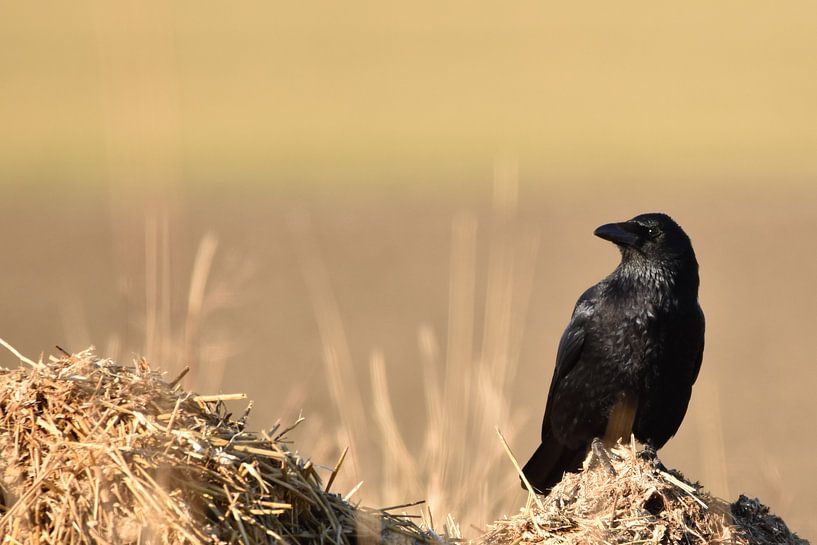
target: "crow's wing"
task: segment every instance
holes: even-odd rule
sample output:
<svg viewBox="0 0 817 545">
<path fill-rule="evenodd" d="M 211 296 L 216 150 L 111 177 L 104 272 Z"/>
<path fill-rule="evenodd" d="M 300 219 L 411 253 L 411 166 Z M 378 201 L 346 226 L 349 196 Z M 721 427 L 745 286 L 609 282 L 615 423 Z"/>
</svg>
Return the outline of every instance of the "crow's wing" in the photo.
<svg viewBox="0 0 817 545">
<path fill-rule="evenodd" d="M 523 472 L 534 488 L 541 492 L 546 492 L 562 479 L 564 472 L 577 470 L 585 454 L 584 449 L 572 449 L 561 443 L 555 436 L 550 424 L 550 407 L 554 393 L 560 383 L 579 361 L 586 336 L 585 325 L 592 315 L 600 285 L 596 285 L 585 292 L 577 302 L 571 320 L 561 338 L 557 352 L 556 363 L 548 395 L 542 427 L 541 444 L 524 466 Z"/>
<path fill-rule="evenodd" d="M 556 362 L 546 404 L 545 417 L 543 423 L 543 437 L 545 433 L 545 428 L 549 426 L 549 416 L 550 406 L 556 389 L 565 376 L 574 368 L 580 357 L 586 336 L 585 325 L 594 312 L 597 297 L 601 284 L 597 284 L 585 291 L 576 303 L 571 319 L 562 336 L 557 351 Z"/>
</svg>

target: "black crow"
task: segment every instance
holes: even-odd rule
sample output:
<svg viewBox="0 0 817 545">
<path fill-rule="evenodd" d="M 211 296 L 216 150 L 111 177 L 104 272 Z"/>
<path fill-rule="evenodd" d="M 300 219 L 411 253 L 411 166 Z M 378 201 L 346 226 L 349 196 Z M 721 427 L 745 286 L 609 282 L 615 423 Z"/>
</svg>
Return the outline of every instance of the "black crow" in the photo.
<svg viewBox="0 0 817 545">
<path fill-rule="evenodd" d="M 677 431 L 686 412 L 692 389 L 701 365 L 704 346 L 704 315 L 698 303 L 698 264 L 688 236 L 669 216 L 659 213 L 641 214 L 626 222 L 603 225 L 594 231 L 595 235 L 616 244 L 621 252 L 621 263 L 609 276 L 582 294 L 559 344 L 555 368 L 547 398 L 540 445 L 522 471 L 537 491 L 546 492 L 562 479 L 564 472 L 578 470 L 594 439 L 603 439 L 608 446 L 620 438 L 628 439 L 631 433 L 652 452 L 662 447 Z"/>
</svg>

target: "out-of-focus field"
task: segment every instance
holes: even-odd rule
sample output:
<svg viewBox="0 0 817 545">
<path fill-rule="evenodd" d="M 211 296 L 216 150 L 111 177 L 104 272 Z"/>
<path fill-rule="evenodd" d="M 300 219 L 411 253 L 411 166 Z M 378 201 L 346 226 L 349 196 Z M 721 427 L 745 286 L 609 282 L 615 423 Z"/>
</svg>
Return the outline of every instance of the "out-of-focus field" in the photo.
<svg viewBox="0 0 817 545">
<path fill-rule="evenodd" d="M 112 3 L 96 0 L 67 3 L 50 1 L 38 4 L 3 1 L 0 22 L 0 155 L 6 178 L 51 180 L 85 184 L 110 180 L 143 184 L 181 178 L 199 183 L 250 180 L 258 182 L 415 183 L 424 178 L 463 181 L 483 174 L 498 151 L 519 155 L 528 173 L 575 182 L 683 180 L 687 183 L 779 181 L 806 183 L 815 173 L 817 69 L 817 26 L 810 1 L 794 0 L 778 6 L 759 1 L 695 2 L 679 6 L 639 0 L 626 6 L 563 4 L 548 7 L 532 0 L 475 6 L 467 2 L 414 2 L 409 6 L 387 3 L 321 1 L 311 4 L 250 0 L 238 6 L 205 6 L 192 1 Z"/>
<path fill-rule="evenodd" d="M 91 344 L 119 358 L 140 352 L 179 369 L 177 346 L 184 343 L 191 270 L 201 234 L 214 232 L 219 241 L 208 282 L 205 315 L 193 340 L 203 348 L 185 356 L 199 363 L 191 385 L 203 390 L 243 391 L 257 402 L 253 425 L 265 427 L 281 415 L 293 419 L 302 408 L 307 419 L 297 437 L 308 442 L 299 445 L 309 453 L 316 428 L 328 435 L 315 453 L 331 466 L 337 454 L 325 443 L 343 442 L 337 410 L 331 399 L 317 312 L 326 312 L 326 305 L 313 306 L 303 263 L 305 245 L 323 262 L 362 396 L 370 398 L 369 360 L 374 350 L 384 358 L 396 420 L 416 456 L 428 419 L 417 330 L 431 329 L 444 350 L 449 323 L 449 279 L 452 251 L 452 221 L 476 221 L 475 361 L 482 351 L 483 328 L 503 327 L 502 319 L 483 318 L 492 234 L 490 182 L 455 195 L 403 188 L 357 191 L 326 188 L 285 192 L 242 188 L 180 192 L 166 208 L 168 215 L 148 216 L 147 227 L 138 213 L 129 230 L 116 231 L 118 211 L 103 194 L 62 192 L 18 194 L 1 218 L 0 239 L 3 249 L 1 334 L 31 356 L 55 343 L 76 350 Z M 702 267 L 701 300 L 708 320 L 705 364 L 686 421 L 662 455 L 669 466 L 680 468 L 724 496 L 758 495 L 806 537 L 815 533 L 811 512 L 817 498 L 812 478 L 817 432 L 813 408 L 815 386 L 815 328 L 817 249 L 809 240 L 817 230 L 817 200 L 812 190 L 752 191 L 661 189 L 650 194 L 601 188 L 588 192 L 558 191 L 523 183 L 514 229 L 522 235 L 500 242 L 512 245 L 538 232 L 538 254 L 525 317 L 518 323 L 518 371 L 508 385 L 510 409 L 523 417 L 515 426 L 504 413 L 483 423 L 492 439 L 484 445 L 448 445 L 486 459 L 502 452 L 491 427 L 514 428 L 513 446 L 521 458 L 534 447 L 557 341 L 578 294 L 614 267 L 618 252 L 590 234 L 596 224 L 662 208 L 679 218 L 693 238 Z M 491 477 L 492 493 L 501 497 L 518 487 L 511 467 L 502 460 Z M 370 502 L 381 501 L 381 483 L 366 482 L 360 494 Z M 372 418 L 368 429 L 377 450 L 379 434 Z M 344 483 L 350 488 L 358 475 L 350 465 Z M 500 506 L 504 512 L 516 508 L 520 496 Z M 484 483 L 464 481 L 461 488 L 478 490 Z M 161 249 L 166 228 L 169 255 Z M 358 403 L 351 390 L 345 404 Z"/>
<path fill-rule="evenodd" d="M 683 427 L 661 457 L 722 496 L 758 495 L 806 537 L 817 537 L 815 473 L 817 363 L 817 243 L 817 25 L 811 2 L 757 2 L 603 5 L 508 3 L 314 4 L 251 1 L 217 7 L 188 2 L 0 3 L 0 335 L 31 356 L 56 344 L 75 351 L 92 344 L 111 356 L 145 355 L 174 372 L 190 363 L 186 385 L 201 391 L 242 391 L 256 400 L 254 427 L 303 413 L 308 419 L 295 434 L 306 453 L 331 466 L 345 444 L 353 446 L 338 485 L 347 491 L 364 478 L 359 494 L 366 503 L 400 503 L 426 497 L 440 518 L 450 508 L 466 525 L 483 523 L 520 505 L 516 479 L 492 430 L 498 424 L 521 459 L 534 448 L 558 337 L 579 294 L 616 266 L 616 250 L 590 234 L 598 224 L 657 209 L 673 214 L 692 236 L 702 268 L 701 300 L 708 319 L 704 367 Z M 444 408 L 425 397 L 439 388 Z"/>
</svg>

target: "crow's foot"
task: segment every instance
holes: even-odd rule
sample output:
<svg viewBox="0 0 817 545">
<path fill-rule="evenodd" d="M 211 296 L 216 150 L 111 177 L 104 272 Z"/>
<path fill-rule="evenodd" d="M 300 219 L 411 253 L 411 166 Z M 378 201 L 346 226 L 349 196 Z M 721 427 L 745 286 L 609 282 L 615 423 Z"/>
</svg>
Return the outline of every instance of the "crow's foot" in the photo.
<svg viewBox="0 0 817 545">
<path fill-rule="evenodd" d="M 654 468 L 660 471 L 668 472 L 668 470 L 660 460 L 657 456 L 657 451 L 653 446 L 648 444 L 643 450 L 637 453 L 638 458 L 645 461 L 650 464 Z"/>
<path fill-rule="evenodd" d="M 589 463 L 589 467 L 592 467 L 597 464 L 601 465 L 612 476 L 616 477 L 616 472 L 611 462 L 610 453 L 600 438 L 594 438 L 591 444 L 591 449 L 592 455 Z"/>
<path fill-rule="evenodd" d="M 648 462 L 652 462 L 657 460 L 657 453 L 654 447 L 650 445 L 645 445 L 645 448 L 637 453 L 637 456 L 641 459 Z"/>
</svg>

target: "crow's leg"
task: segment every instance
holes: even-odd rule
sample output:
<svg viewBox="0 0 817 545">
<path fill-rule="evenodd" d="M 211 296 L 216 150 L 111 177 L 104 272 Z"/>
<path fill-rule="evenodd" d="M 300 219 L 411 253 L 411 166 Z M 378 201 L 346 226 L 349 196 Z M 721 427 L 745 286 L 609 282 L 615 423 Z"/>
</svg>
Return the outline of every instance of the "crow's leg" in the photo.
<svg viewBox="0 0 817 545">
<path fill-rule="evenodd" d="M 637 456 L 641 459 L 647 462 L 659 471 L 663 471 L 667 472 L 668 470 L 660 460 L 657 456 L 657 452 L 653 444 L 649 442 L 645 444 L 645 449 L 637 453 Z"/>
<path fill-rule="evenodd" d="M 657 460 L 657 451 L 651 443 L 646 443 L 644 449 L 638 452 L 637 455 L 640 459 L 650 462 L 653 462 Z"/>
<path fill-rule="evenodd" d="M 616 473 L 610 458 L 610 453 L 600 438 L 594 438 L 591 444 L 591 449 L 592 455 L 589 463 L 589 467 L 593 466 L 597 463 L 607 470 L 611 476 L 616 476 Z"/>
</svg>

